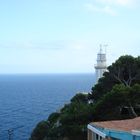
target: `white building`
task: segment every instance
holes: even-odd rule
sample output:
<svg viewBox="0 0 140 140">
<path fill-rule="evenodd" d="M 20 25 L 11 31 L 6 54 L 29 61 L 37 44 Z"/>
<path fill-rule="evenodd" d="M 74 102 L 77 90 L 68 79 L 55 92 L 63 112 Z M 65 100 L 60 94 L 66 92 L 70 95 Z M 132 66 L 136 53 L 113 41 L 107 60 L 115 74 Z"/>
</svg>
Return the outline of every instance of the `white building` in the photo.
<svg viewBox="0 0 140 140">
<path fill-rule="evenodd" d="M 137 117 L 132 119 L 118 120 L 114 120 L 97 122 L 93 122 L 89 124 L 88 125 L 88 140 L 140 140 L 140 117 Z"/>
<path fill-rule="evenodd" d="M 104 51 L 103 53 L 102 46 L 100 46 L 100 50 L 98 54 L 97 55 L 97 64 L 95 65 L 96 75 L 96 84 L 98 82 L 99 78 L 101 78 L 102 77 L 104 72 L 105 72 L 107 68 L 106 61 L 106 54 Z"/>
</svg>

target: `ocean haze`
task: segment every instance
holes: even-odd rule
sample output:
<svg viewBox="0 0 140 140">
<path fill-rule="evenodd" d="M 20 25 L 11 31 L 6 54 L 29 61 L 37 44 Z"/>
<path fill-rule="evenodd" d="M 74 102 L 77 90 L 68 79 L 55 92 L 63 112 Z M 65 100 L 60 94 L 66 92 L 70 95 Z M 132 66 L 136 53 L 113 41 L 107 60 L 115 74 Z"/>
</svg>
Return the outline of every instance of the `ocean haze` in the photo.
<svg viewBox="0 0 140 140">
<path fill-rule="evenodd" d="M 0 139 L 5 140 L 9 139 L 8 138 L 8 132 L 9 128 L 14 130 L 12 136 L 13 139 L 23 140 L 27 140 L 29 137 L 33 129 L 39 121 L 46 119 L 47 119 L 48 115 L 64 105 L 64 104 L 69 102 L 72 96 L 73 97 L 76 93 L 81 92 L 90 92 L 91 88 L 93 85 L 95 81 L 95 75 L 93 74 L 56 74 L 36 75 L 32 74 L 32 75 L 27 74 L 29 75 L 23 74 L 25 75 L 0 75 L 0 122 L 1 120 L 0 129 Z"/>
</svg>

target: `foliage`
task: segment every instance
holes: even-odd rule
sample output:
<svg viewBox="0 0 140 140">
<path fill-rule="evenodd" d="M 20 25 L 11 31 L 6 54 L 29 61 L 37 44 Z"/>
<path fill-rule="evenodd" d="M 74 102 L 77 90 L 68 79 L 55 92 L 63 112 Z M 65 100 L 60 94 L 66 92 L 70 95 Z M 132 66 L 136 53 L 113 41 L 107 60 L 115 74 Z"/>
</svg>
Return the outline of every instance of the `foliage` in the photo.
<svg viewBox="0 0 140 140">
<path fill-rule="evenodd" d="M 88 121 L 86 120 L 91 120 L 92 118 L 91 113 L 92 115 L 92 109 L 91 105 L 86 104 L 86 105 L 82 103 L 71 103 L 70 105 L 63 108 L 60 118 L 60 121 L 62 125 L 65 124 L 71 125 L 73 124 L 77 124 L 82 125 L 84 123 L 85 125 Z"/>
<path fill-rule="evenodd" d="M 95 107 L 96 113 L 94 117 L 96 116 L 95 120 L 110 120 L 114 119 L 131 118 L 136 117 L 137 115 L 134 109 L 140 102 L 140 85 L 138 84 L 133 85 L 132 87 L 128 87 L 123 84 L 119 84 L 121 85 L 115 85 L 112 90 L 102 97 L 102 99 L 96 103 Z M 121 113 L 121 109 L 124 107 L 127 107 L 129 110 L 129 114 L 124 114 L 124 117 Z"/>
<path fill-rule="evenodd" d="M 130 91 L 129 98 L 131 100 L 131 104 L 134 106 L 136 106 L 140 105 L 140 84 L 135 84 L 131 89 Z"/>
<path fill-rule="evenodd" d="M 110 66 L 108 68 L 109 71 L 111 76 L 116 79 L 116 80 L 122 84 L 124 84 L 126 86 L 130 86 L 134 84 L 134 83 L 139 81 L 139 78 L 138 78 L 140 74 L 139 71 L 140 73 L 139 60 L 140 62 L 139 58 L 135 58 L 131 56 L 127 55 L 126 56 L 122 56 L 114 63 Z"/>
<path fill-rule="evenodd" d="M 31 135 L 31 136 L 30 140 L 43 140 L 43 139 L 46 135 L 49 129 L 49 125 L 47 121 L 42 121 L 39 123 L 38 124 L 34 130 L 33 131 Z"/>
<path fill-rule="evenodd" d="M 84 104 L 88 103 L 88 94 L 85 94 L 79 93 L 75 95 L 71 100 L 71 102 L 84 103 L 86 103 Z"/>
<path fill-rule="evenodd" d="M 140 57 L 137 57 L 135 58 L 131 56 L 127 55 L 123 56 L 121 56 L 117 61 L 110 66 L 108 67 L 108 71 L 104 73 L 104 75 L 103 77 L 99 79 L 98 83 L 93 87 L 92 86 L 92 91 L 90 97 L 91 100 L 92 98 L 95 102 L 101 98 L 102 98 L 102 96 L 110 91 L 112 91 L 111 90 L 115 84 L 124 84 L 124 85 L 129 87 L 135 84 L 136 83 L 140 83 Z"/>
<path fill-rule="evenodd" d="M 61 114 L 56 112 L 51 114 L 50 114 L 48 118 L 48 121 L 50 124 L 54 124 L 52 123 L 56 122 L 60 115 Z"/>
</svg>

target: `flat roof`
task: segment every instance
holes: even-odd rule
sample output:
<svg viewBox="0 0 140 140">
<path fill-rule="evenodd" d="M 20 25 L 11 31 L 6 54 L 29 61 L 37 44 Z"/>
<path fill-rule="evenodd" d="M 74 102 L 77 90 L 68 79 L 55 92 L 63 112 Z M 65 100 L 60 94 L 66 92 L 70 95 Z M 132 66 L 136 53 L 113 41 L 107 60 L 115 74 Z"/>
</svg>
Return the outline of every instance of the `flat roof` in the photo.
<svg viewBox="0 0 140 140">
<path fill-rule="evenodd" d="M 91 123 L 89 124 L 97 127 L 100 127 L 106 129 L 110 129 L 114 130 L 123 131 L 132 132 L 130 131 L 135 130 L 140 131 L 140 117 L 137 117 L 133 119 L 119 120 L 108 121 L 96 122 Z"/>
</svg>

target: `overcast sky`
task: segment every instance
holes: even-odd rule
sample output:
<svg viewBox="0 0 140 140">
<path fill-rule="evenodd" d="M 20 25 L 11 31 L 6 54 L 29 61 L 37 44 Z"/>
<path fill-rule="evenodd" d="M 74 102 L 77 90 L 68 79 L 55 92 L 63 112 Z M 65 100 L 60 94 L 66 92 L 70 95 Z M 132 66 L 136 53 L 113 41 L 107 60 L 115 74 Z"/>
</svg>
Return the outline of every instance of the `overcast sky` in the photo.
<svg viewBox="0 0 140 140">
<path fill-rule="evenodd" d="M 119 56 L 127 54 L 138 56 L 140 53 L 140 0 L 0 0 L 0 73 L 84 73 L 94 73 L 94 65 L 96 62 L 96 54 L 98 53 L 100 44 L 108 44 L 107 53 L 108 65 L 115 61 Z"/>
</svg>

